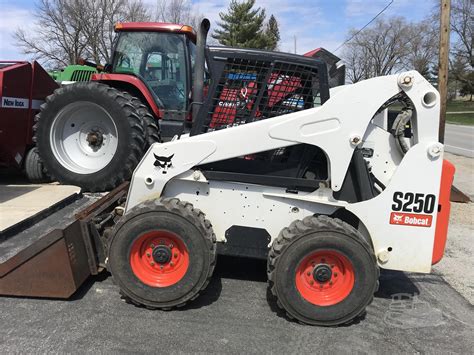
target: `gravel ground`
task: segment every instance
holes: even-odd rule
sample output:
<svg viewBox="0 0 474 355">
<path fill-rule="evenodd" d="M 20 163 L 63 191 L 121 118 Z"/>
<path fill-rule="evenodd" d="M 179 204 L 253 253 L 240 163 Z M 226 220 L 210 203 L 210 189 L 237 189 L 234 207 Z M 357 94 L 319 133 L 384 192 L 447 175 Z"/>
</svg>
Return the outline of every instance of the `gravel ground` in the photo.
<svg viewBox="0 0 474 355">
<path fill-rule="evenodd" d="M 445 153 L 444 158 L 448 160 L 455 165 L 456 169 L 454 180 L 454 185 L 464 193 L 470 197 L 473 202 L 474 200 L 474 158 L 468 158 L 463 156 Z"/>
</svg>

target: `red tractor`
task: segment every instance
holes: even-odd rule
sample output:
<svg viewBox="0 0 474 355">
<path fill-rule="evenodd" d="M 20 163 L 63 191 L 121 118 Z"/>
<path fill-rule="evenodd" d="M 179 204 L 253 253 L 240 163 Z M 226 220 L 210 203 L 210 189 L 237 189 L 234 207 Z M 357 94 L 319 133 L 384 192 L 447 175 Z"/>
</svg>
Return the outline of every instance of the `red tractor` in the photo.
<svg viewBox="0 0 474 355">
<path fill-rule="evenodd" d="M 63 86 L 48 97 L 37 119 L 35 136 L 40 156 L 49 174 L 60 182 L 79 186 L 88 191 L 103 191 L 111 189 L 129 178 L 143 155 L 150 145 L 187 132 L 206 91 L 205 78 L 212 80 L 212 74 L 194 68 L 204 68 L 206 36 L 209 28 L 209 20 L 202 23 L 198 36 L 190 26 L 164 23 L 131 23 L 117 24 L 115 29 L 118 34 L 112 54 L 112 63 L 105 66 L 104 72 L 92 76 L 92 81 Z M 275 88 L 269 106 L 277 101 L 288 100 L 289 105 L 298 104 L 298 97 L 293 93 L 298 87 L 297 81 L 290 92 L 278 92 L 278 80 L 294 80 L 293 78 L 269 78 Z M 237 85 L 235 99 L 252 89 L 252 81 L 236 80 Z M 316 56 L 326 51 L 312 51 L 308 56 Z M 226 114 L 237 117 L 239 113 L 226 110 Z M 222 102 L 228 101 L 226 93 L 222 93 Z"/>
</svg>

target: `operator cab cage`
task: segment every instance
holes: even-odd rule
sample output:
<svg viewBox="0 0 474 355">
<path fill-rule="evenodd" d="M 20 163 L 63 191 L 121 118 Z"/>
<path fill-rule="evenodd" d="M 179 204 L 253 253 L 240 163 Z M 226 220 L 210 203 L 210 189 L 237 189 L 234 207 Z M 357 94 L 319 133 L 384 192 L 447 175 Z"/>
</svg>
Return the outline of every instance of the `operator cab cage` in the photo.
<svg viewBox="0 0 474 355">
<path fill-rule="evenodd" d="M 195 135 L 253 122 L 316 107 L 325 103 L 329 98 L 328 72 L 325 63 L 318 59 L 285 53 L 248 49 L 240 49 L 225 47 L 208 47 L 206 51 L 207 63 L 211 81 L 204 84 L 205 99 L 194 120 L 190 135 Z M 291 190 L 315 191 L 328 177 L 328 163 L 324 152 L 318 147 L 305 144 L 299 144 L 294 146 L 262 152 L 199 166 L 205 176 L 210 179 L 285 187 Z M 245 142 L 233 142 L 233 144 L 245 144 Z"/>
<path fill-rule="evenodd" d="M 211 82 L 207 88 L 207 96 L 196 117 L 190 134 L 194 135 L 294 112 L 322 105 L 329 97 L 329 89 L 326 64 L 317 59 L 286 53 L 224 47 L 208 47 L 206 55 Z"/>
</svg>

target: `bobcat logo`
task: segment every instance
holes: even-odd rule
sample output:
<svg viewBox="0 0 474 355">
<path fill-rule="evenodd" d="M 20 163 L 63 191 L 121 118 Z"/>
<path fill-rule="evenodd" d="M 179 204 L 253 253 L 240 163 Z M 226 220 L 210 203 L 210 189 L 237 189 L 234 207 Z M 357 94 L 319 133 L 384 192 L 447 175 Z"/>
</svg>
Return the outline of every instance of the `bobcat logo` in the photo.
<svg viewBox="0 0 474 355">
<path fill-rule="evenodd" d="M 157 156 L 155 153 L 154 156 L 156 160 L 154 163 L 154 166 L 162 168 L 162 174 L 166 174 L 168 169 L 171 167 L 172 167 L 172 161 L 171 161 L 174 156 L 174 154 L 168 157 L 162 156 Z"/>
<path fill-rule="evenodd" d="M 400 215 L 394 214 L 393 217 L 393 222 L 396 223 L 401 223 L 403 216 L 404 215 Z"/>
<path fill-rule="evenodd" d="M 394 214 L 393 216 L 393 220 L 395 223 L 399 223 L 403 220 L 402 219 L 403 216 L 396 214 Z"/>
</svg>

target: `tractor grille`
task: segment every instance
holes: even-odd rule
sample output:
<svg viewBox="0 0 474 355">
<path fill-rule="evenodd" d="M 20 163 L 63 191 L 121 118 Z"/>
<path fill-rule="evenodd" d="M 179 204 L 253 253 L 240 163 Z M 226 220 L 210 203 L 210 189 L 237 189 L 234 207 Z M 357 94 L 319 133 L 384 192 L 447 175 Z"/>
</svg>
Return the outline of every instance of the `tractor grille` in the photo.
<svg viewBox="0 0 474 355">
<path fill-rule="evenodd" d="M 212 80 L 208 90 L 206 99 L 200 110 L 191 134 L 197 134 L 239 125 L 311 108 L 321 104 L 328 98 L 327 73 L 325 65 L 315 59 L 283 53 L 216 47 L 208 49 L 208 64 Z"/>
<path fill-rule="evenodd" d="M 89 81 L 94 71 L 79 70 L 75 70 L 72 75 L 71 77 L 71 81 Z"/>
</svg>

